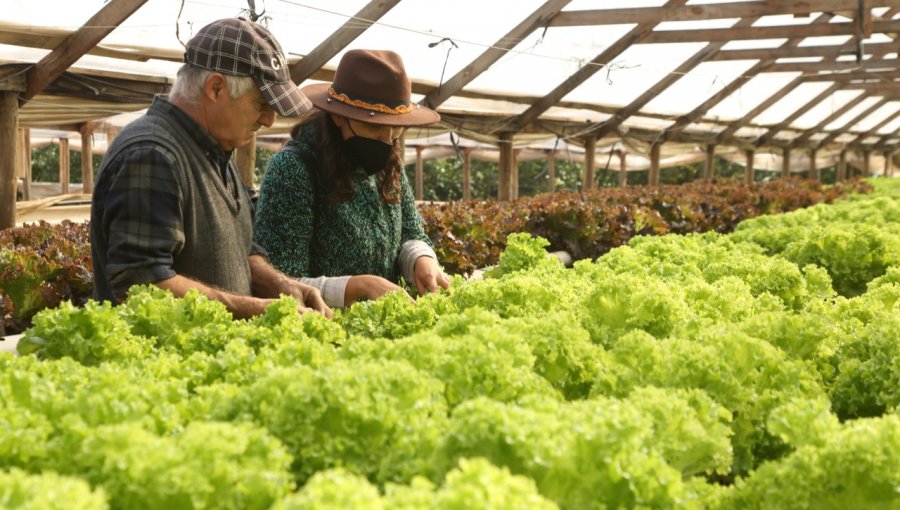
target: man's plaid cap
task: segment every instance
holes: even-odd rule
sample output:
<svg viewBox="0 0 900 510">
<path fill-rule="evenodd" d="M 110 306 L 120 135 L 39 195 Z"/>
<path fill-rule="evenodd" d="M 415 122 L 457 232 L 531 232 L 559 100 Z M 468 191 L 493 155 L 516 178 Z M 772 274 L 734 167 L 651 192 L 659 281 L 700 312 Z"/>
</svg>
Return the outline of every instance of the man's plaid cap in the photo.
<svg viewBox="0 0 900 510">
<path fill-rule="evenodd" d="M 251 77 L 268 103 L 281 115 L 287 117 L 297 117 L 310 110 L 312 106 L 309 100 L 291 80 L 287 62 L 280 46 L 269 30 L 257 23 L 241 18 L 226 18 L 211 23 L 203 27 L 187 44 L 184 60 L 188 64 L 229 75 Z"/>
</svg>

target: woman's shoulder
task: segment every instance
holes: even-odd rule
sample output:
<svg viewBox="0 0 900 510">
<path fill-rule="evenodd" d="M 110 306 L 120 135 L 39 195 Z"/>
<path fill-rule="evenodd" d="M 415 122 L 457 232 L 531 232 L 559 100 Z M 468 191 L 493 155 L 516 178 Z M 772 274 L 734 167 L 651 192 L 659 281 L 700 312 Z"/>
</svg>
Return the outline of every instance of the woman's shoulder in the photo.
<svg viewBox="0 0 900 510">
<path fill-rule="evenodd" d="M 268 165 L 285 166 L 292 167 L 299 166 L 304 168 L 309 165 L 314 163 L 317 158 L 315 148 L 315 137 L 308 134 L 310 130 L 314 130 L 314 126 L 303 126 L 299 136 L 289 139 L 285 144 L 282 149 L 273 155 L 268 164 Z"/>
</svg>

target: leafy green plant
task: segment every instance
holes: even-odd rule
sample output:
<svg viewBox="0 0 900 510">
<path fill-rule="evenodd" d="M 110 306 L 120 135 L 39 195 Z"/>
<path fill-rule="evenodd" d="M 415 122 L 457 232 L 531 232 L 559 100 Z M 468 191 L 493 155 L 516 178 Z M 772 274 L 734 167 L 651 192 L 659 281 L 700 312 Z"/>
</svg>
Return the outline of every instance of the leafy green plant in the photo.
<svg viewBox="0 0 900 510">
<path fill-rule="evenodd" d="M 52 472 L 37 474 L 30 474 L 17 469 L 13 469 L 7 472 L 0 472 L 0 504 L 8 510 L 105 510 L 109 508 L 105 493 L 101 490 L 93 490 L 87 482 L 78 478 L 58 475 Z"/>
<path fill-rule="evenodd" d="M 28 327 L 32 316 L 41 309 L 56 306 L 64 300 L 69 300 L 81 306 L 90 296 L 92 291 L 92 264 L 87 226 L 66 220 L 56 226 L 42 221 L 31 226 L 10 228 L 0 231 L 0 314 L 0 326 L 9 333 L 19 332 Z"/>
</svg>

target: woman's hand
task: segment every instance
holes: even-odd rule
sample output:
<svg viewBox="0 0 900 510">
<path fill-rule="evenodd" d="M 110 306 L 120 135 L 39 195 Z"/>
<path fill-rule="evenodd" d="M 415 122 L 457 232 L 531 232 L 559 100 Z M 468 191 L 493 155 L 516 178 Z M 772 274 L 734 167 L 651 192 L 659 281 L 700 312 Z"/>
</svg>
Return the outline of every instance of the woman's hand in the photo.
<svg viewBox="0 0 900 510">
<path fill-rule="evenodd" d="M 345 291 L 345 301 L 344 306 L 348 307 L 357 301 L 363 299 L 374 300 L 379 298 L 389 292 L 400 290 L 407 294 L 401 287 L 379 276 L 366 274 L 368 275 L 356 275 L 351 277 L 348 281 Z"/>
<path fill-rule="evenodd" d="M 415 263 L 414 270 L 415 286 L 419 295 L 423 295 L 429 292 L 435 292 L 440 287 L 445 289 L 449 288 L 449 281 L 440 268 L 436 260 L 429 256 L 420 256 Z"/>
</svg>

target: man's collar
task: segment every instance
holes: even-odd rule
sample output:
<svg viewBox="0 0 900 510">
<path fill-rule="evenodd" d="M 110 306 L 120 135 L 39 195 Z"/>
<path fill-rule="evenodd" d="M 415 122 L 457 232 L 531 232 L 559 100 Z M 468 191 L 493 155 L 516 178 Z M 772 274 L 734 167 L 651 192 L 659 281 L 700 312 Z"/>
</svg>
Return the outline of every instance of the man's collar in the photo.
<svg viewBox="0 0 900 510">
<path fill-rule="evenodd" d="M 154 97 L 151 109 L 161 110 L 176 120 L 185 130 L 198 146 L 206 152 L 212 154 L 219 160 L 226 160 L 230 157 L 231 153 L 222 150 L 219 146 L 217 141 L 195 120 L 173 103 L 169 101 L 166 95 L 158 95 Z"/>
</svg>

